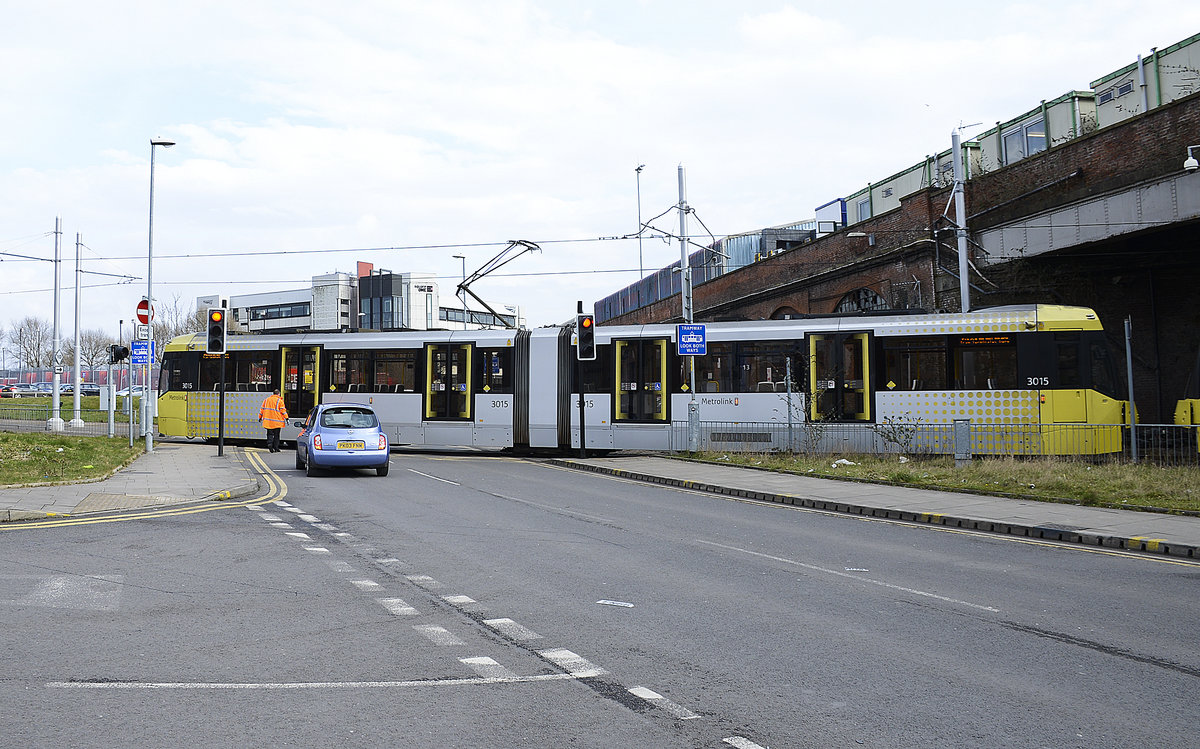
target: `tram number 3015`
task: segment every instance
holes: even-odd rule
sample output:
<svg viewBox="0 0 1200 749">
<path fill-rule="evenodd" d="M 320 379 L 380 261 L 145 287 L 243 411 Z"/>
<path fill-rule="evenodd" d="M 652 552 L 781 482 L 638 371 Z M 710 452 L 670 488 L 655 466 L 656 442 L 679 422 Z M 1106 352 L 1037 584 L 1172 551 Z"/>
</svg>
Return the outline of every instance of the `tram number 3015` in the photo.
<svg viewBox="0 0 1200 749">
<path fill-rule="evenodd" d="M 1027 377 L 1027 385 L 1031 387 L 1036 387 L 1049 386 L 1050 382 L 1050 377 Z"/>
</svg>

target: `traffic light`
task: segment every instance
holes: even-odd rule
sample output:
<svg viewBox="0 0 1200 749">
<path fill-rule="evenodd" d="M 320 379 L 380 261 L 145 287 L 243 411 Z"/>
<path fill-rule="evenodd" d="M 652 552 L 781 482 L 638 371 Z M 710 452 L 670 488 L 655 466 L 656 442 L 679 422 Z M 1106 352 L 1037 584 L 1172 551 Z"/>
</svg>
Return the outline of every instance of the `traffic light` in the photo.
<svg viewBox="0 0 1200 749">
<path fill-rule="evenodd" d="M 225 354 L 227 349 L 226 335 L 227 331 L 227 324 L 226 320 L 227 310 L 223 308 L 209 308 L 207 315 L 206 353 L 213 354 Z"/>
<path fill-rule="evenodd" d="M 116 344 L 110 344 L 107 348 L 109 355 L 109 364 L 116 364 L 128 357 L 130 353 L 130 348 Z"/>
<path fill-rule="evenodd" d="M 577 336 L 577 359 L 582 360 L 596 360 L 595 324 L 594 315 L 590 314 L 579 314 L 577 318 L 576 332 Z"/>
</svg>

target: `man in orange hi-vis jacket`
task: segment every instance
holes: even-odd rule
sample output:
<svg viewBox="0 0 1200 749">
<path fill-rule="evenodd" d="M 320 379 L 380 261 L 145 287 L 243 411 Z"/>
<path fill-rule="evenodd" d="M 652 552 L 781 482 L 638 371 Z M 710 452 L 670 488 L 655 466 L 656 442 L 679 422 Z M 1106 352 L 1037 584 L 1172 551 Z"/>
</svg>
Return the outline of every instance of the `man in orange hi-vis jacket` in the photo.
<svg viewBox="0 0 1200 749">
<path fill-rule="evenodd" d="M 286 425 L 288 414 L 279 390 L 275 389 L 272 394 L 263 402 L 259 415 L 259 419 L 267 433 L 267 445 L 270 452 L 275 453 L 280 452 L 279 445 L 279 439 L 280 429 Z"/>
</svg>

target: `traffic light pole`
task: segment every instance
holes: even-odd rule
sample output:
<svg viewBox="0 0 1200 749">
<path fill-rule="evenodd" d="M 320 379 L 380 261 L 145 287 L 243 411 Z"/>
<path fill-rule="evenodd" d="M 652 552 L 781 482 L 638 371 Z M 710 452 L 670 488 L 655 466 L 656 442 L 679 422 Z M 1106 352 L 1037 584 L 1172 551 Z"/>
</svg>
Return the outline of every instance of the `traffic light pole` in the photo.
<svg viewBox="0 0 1200 749">
<path fill-rule="evenodd" d="M 219 398 L 218 421 L 218 456 L 223 457 L 224 420 L 225 402 L 226 378 L 226 354 L 222 353 L 220 356 L 221 360 L 221 380 Z"/>
</svg>

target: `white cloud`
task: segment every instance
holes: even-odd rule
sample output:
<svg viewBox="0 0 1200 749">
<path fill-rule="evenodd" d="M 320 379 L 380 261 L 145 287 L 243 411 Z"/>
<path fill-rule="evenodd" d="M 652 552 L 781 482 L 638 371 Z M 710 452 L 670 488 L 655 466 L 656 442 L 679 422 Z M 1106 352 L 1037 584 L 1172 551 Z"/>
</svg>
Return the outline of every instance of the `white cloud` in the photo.
<svg viewBox="0 0 1200 749">
<path fill-rule="evenodd" d="M 67 245 L 77 232 L 103 258 L 87 261 L 95 270 L 145 276 L 150 136 L 164 135 L 179 145 L 156 153 L 155 284 L 167 294 L 241 293 L 271 289 L 365 260 L 396 270 L 427 270 L 454 281 L 462 271 L 453 254 L 467 254 L 470 272 L 515 238 L 545 241 L 543 254 L 523 257 L 503 271 L 544 275 L 488 278 L 478 290 L 501 303 L 522 303 L 536 324 L 569 318 L 577 298 L 589 303 L 636 279 L 636 275 L 592 272 L 638 267 L 637 242 L 561 242 L 629 233 L 636 227 L 635 165 L 646 163 L 641 179 L 643 214 L 649 217 L 676 203 L 676 165 L 686 166 L 689 202 L 717 235 L 808 218 L 814 208 L 948 147 L 950 130 L 960 122 L 1005 120 L 1181 38 L 1200 26 L 1200 9 L 1176 8 L 1171 20 L 1116 1 L 1067 6 L 924 4 L 922 12 L 877 1 L 838 7 L 772 1 L 662 3 L 627 0 L 582 4 L 535 2 L 274 2 L 181 2 L 170 7 L 142 2 L 25 4 L 10 12 L 0 33 L 0 112 L 7 124 L 0 154 L 0 249 L 49 256 L 53 237 L 14 245 L 53 228 L 54 215 L 64 215 Z M 47 264 L 0 264 L 0 322 L 34 309 L 49 318 L 49 294 L 13 292 L 50 286 Z M 135 286 L 90 290 L 84 303 L 97 319 L 118 318 L 143 292 Z M 218 251 L 359 249 L 347 252 L 210 261 L 169 259 Z M 678 258 L 678 245 L 644 242 L 645 266 L 653 270 Z M 480 244 L 487 246 L 383 252 L 372 248 Z"/>
</svg>

